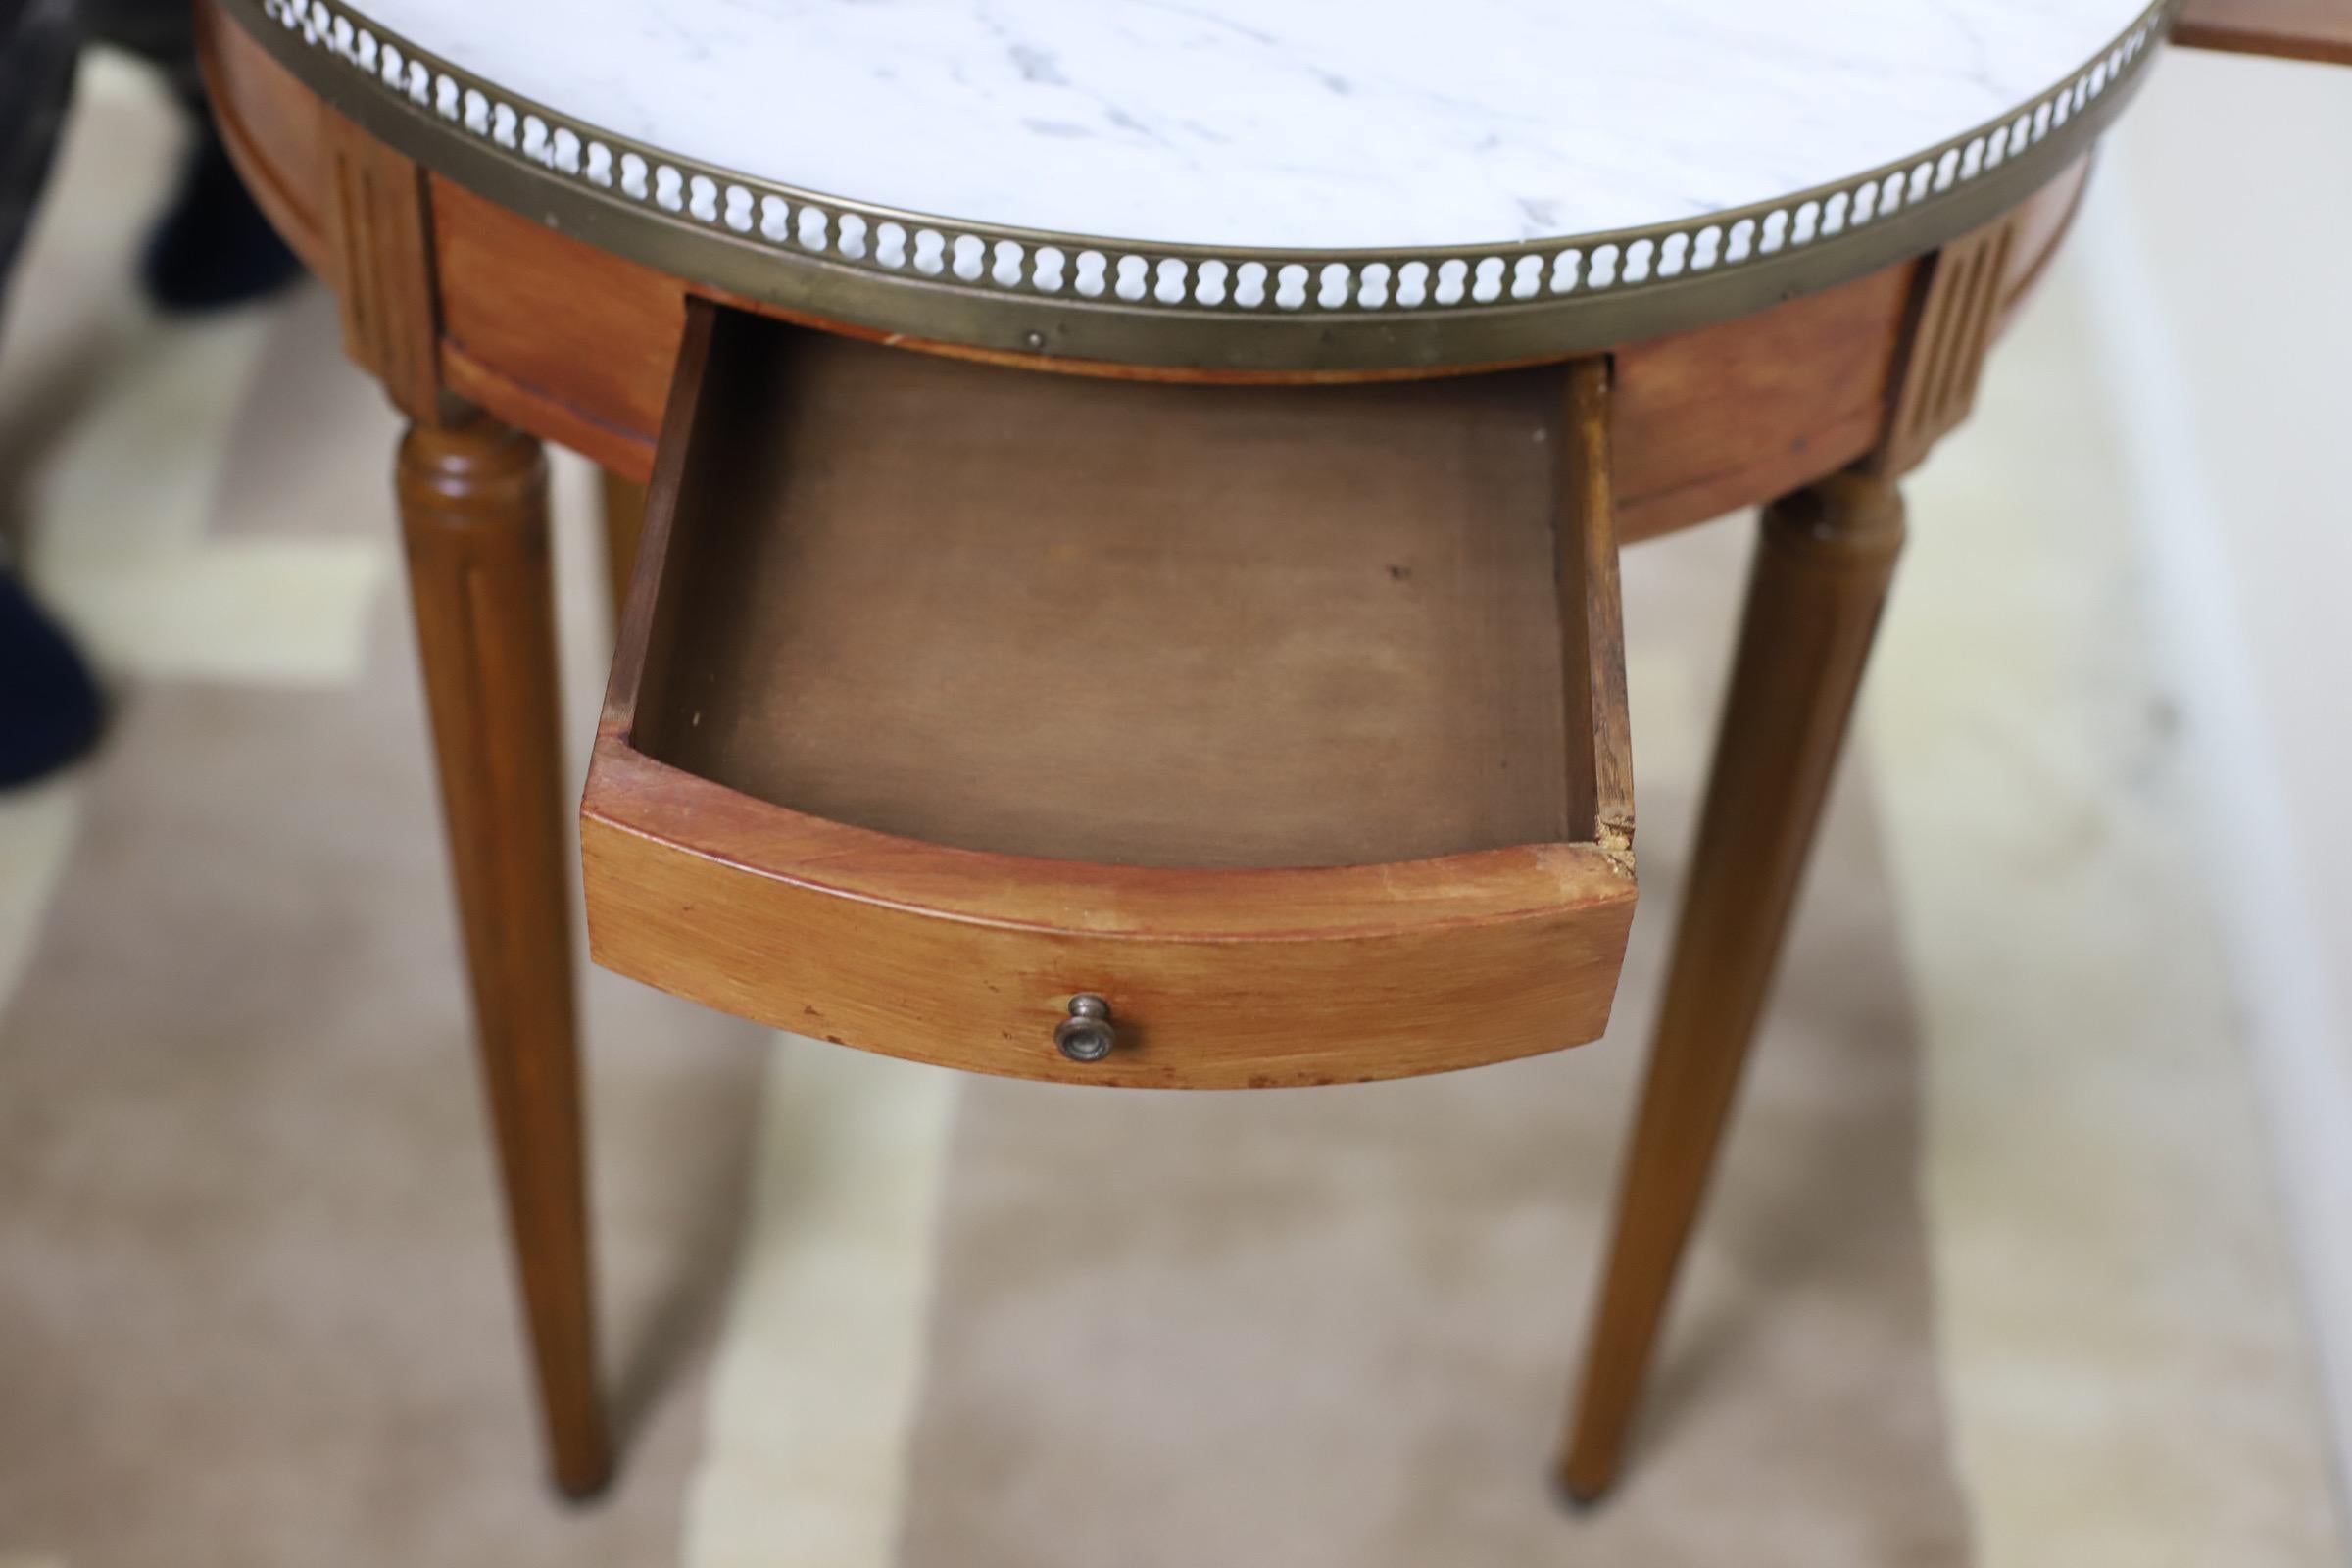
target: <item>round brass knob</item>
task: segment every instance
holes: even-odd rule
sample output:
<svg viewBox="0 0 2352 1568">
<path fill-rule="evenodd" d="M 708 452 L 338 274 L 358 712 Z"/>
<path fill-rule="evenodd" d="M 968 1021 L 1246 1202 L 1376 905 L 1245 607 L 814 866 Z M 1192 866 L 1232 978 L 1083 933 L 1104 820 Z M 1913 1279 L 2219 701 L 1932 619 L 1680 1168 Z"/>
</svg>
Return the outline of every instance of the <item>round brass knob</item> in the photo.
<svg viewBox="0 0 2352 1568">
<path fill-rule="evenodd" d="M 1054 1032 L 1054 1042 L 1063 1054 L 1074 1061 L 1095 1062 L 1106 1056 L 1116 1043 L 1116 1033 L 1110 1021 L 1108 1003 L 1098 994 L 1082 993 L 1071 998 L 1068 1006 L 1070 1017 L 1058 1024 Z"/>
</svg>

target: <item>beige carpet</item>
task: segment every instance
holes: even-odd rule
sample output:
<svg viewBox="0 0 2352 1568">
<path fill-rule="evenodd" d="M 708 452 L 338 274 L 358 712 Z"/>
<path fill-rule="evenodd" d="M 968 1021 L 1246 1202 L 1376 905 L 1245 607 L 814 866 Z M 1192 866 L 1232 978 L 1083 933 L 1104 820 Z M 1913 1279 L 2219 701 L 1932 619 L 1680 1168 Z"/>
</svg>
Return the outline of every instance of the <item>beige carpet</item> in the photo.
<svg viewBox="0 0 2352 1568">
<path fill-rule="evenodd" d="M 2132 470 L 2090 327 L 2098 213 L 2090 213 L 2082 249 L 2060 266 L 1989 369 L 1980 416 L 1911 481 L 1915 536 L 1865 704 L 1865 754 L 1876 779 L 1927 1054 L 1927 1185 L 1952 1418 L 1986 1568 L 2107 1562 L 2144 1568 L 2343 1563 L 2348 1541 L 2330 1495 L 2327 1411 L 2314 1337 L 2352 1329 L 2312 1315 L 2282 1217 L 2278 1180 L 2246 1049 L 2246 1002 L 2233 994 L 2204 878 L 2234 848 L 2236 823 L 2199 811 L 2192 774 L 2219 738 L 2191 721 L 2164 672 L 2167 627 L 2149 603 L 2122 475 Z"/>
</svg>

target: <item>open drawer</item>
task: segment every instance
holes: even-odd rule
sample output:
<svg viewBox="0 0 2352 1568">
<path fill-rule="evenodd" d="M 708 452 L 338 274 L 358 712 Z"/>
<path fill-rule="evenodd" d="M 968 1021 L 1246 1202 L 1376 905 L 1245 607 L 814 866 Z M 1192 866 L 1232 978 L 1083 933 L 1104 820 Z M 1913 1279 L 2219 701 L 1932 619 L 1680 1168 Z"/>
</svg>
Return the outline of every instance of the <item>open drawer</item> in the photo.
<svg viewBox="0 0 2352 1568">
<path fill-rule="evenodd" d="M 1606 368 L 1598 363 L 1441 381 L 1296 388 L 1130 384 L 998 368 L 849 341 L 697 304 L 686 334 L 582 813 L 592 956 L 606 966 L 735 1014 L 840 1043 L 984 1072 L 1139 1086 L 1269 1087 L 1394 1077 L 1519 1056 L 1594 1039 L 1606 1025 L 1636 897 L 1618 591 L 1607 497 Z"/>
</svg>

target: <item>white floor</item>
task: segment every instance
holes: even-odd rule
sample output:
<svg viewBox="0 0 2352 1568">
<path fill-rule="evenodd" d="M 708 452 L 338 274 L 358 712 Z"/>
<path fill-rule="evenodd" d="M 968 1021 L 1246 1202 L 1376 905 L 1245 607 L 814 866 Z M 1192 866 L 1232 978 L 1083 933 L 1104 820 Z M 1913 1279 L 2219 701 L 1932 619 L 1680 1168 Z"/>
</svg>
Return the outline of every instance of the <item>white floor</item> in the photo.
<svg viewBox="0 0 2352 1568">
<path fill-rule="evenodd" d="M 1929 1201 L 1948 1396 L 1986 1568 L 2044 1564 L 2323 1563 L 2339 1560 L 2322 1401 L 2241 1018 L 2206 880 L 2212 839 L 2196 814 L 2200 741 L 2159 651 L 2169 623 L 2152 595 L 2122 475 L 2134 456 L 2102 382 L 2090 299 L 2103 281 L 2087 247 L 2063 259 L 1992 366 L 1976 419 L 1909 484 L 1914 531 L 1865 704 L 1866 751 L 1878 788 L 1929 1059 Z"/>
<path fill-rule="evenodd" d="M 306 684 L 336 683 L 358 668 L 365 612 L 393 571 L 392 543 L 205 534 L 237 398 L 221 394 L 250 380 L 270 318 L 256 311 L 191 323 L 162 319 L 140 306 L 128 276 L 144 222 L 166 198 L 182 130 L 149 73 L 103 54 L 83 67 L 79 113 L 52 179 L 58 198 L 45 205 L 11 287 L 0 338 L 0 430 L 55 434 L 35 472 L 6 472 L 0 502 L 20 508 L 25 572 L 75 630 L 108 680 L 161 676 Z M 78 821 L 78 781 L 71 775 L 33 790 L 0 793 L 0 1001 L 11 993 Z"/>
<path fill-rule="evenodd" d="M 2211 827 L 2200 868 L 2217 910 L 2289 1216 L 2335 1432 L 2338 1498 L 2352 1503 L 2352 824 L 2342 808 L 2352 770 L 2352 630 L 2342 614 L 2342 584 L 2352 577 L 2352 495 L 2342 458 L 2352 419 L 2352 310 L 2344 291 L 2352 220 L 2341 170 L 2352 136 L 2352 70 L 2181 52 L 2167 61 L 2116 139 L 2082 243 L 2098 283 L 2089 304 L 2104 390 L 2134 460 L 2125 478 L 2160 630 L 2155 649 L 2177 686 L 2193 745 L 2196 816 Z"/>
</svg>

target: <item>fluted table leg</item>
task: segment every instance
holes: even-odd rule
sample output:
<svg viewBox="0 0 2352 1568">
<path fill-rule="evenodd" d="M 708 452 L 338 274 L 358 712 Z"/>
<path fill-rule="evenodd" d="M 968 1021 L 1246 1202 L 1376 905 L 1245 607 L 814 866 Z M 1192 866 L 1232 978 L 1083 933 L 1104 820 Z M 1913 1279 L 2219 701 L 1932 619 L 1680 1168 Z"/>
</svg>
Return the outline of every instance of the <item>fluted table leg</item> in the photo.
<svg viewBox="0 0 2352 1568">
<path fill-rule="evenodd" d="M 584 1139 L 568 898 L 546 464 L 537 440 L 479 415 L 448 426 L 414 425 L 401 445 L 396 485 L 484 1075 L 555 1478 L 565 1494 L 584 1497 L 607 1482 L 612 1465 L 597 1385 Z"/>
<path fill-rule="evenodd" d="M 1613 1485 L 1659 1328 L 1769 988 L 1905 528 L 1900 496 L 1885 479 L 1849 471 L 1785 498 L 1766 511 L 1667 988 L 1618 1199 L 1617 1219 L 1559 1478 L 1572 1497 L 1591 1502 Z"/>
</svg>

